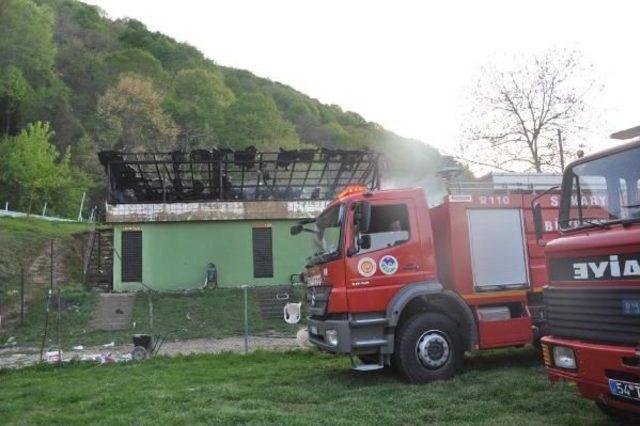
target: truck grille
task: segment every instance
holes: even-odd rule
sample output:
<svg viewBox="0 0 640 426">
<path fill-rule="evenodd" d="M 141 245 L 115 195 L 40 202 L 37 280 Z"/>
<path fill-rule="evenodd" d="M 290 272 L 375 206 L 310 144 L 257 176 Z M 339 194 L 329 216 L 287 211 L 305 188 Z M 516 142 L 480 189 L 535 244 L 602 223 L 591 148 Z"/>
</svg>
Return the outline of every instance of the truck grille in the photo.
<svg viewBox="0 0 640 426">
<path fill-rule="evenodd" d="M 622 288 L 618 287 L 602 288 L 569 288 L 547 287 L 544 292 L 547 320 L 546 329 L 547 333 L 555 336 L 591 340 L 602 342 L 616 343 L 637 345 L 640 341 L 640 315 L 625 314 L 623 307 L 623 302 L 631 301 L 635 303 L 640 300 L 640 288 Z"/>
<path fill-rule="evenodd" d="M 331 294 L 332 287 L 328 286 L 312 286 L 306 288 L 306 310 L 309 315 L 317 315 L 321 316 L 325 314 L 329 300 L 330 292 Z"/>
</svg>

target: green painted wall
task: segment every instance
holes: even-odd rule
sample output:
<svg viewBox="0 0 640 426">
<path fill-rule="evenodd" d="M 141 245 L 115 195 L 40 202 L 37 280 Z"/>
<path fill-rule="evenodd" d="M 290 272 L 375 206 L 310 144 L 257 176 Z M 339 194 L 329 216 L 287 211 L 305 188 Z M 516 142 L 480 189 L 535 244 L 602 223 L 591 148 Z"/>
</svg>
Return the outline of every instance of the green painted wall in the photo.
<svg viewBox="0 0 640 426">
<path fill-rule="evenodd" d="M 305 258 L 312 253 L 310 235 L 305 233 L 291 237 L 289 229 L 295 220 L 275 220 L 267 221 L 167 222 L 163 223 L 119 224 L 114 225 L 114 290 L 119 291 L 129 291 L 141 289 L 140 283 L 123 283 L 121 279 L 121 231 L 126 230 L 142 230 L 142 281 L 145 285 L 158 290 L 168 290 L 187 289 L 201 286 L 204 282 L 206 266 L 210 261 L 218 266 L 218 286 L 225 286 L 285 284 L 290 283 L 290 275 L 303 271 Z M 252 227 L 272 226 L 273 260 L 274 274 L 273 278 L 253 278 Z"/>
</svg>

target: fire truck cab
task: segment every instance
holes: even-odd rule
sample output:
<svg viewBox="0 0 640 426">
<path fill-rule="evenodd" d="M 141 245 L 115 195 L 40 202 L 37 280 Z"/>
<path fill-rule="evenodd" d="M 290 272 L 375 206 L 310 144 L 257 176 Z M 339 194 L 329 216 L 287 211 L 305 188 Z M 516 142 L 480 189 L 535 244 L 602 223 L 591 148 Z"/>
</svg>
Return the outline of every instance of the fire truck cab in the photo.
<svg viewBox="0 0 640 426">
<path fill-rule="evenodd" d="M 640 423 L 640 141 L 632 142 L 577 160 L 565 169 L 563 180 L 559 219 L 561 236 L 545 246 L 550 284 L 543 290 L 547 316 L 546 331 L 548 335 L 542 339 L 544 361 L 551 381 L 565 379 L 575 383 L 580 394 L 595 401 L 602 410 L 611 415 Z"/>
<path fill-rule="evenodd" d="M 346 190 L 315 219 L 302 222 L 292 227 L 292 235 L 305 231 L 313 233 L 313 255 L 309 257 L 305 274 L 309 342 L 321 349 L 333 353 L 350 355 L 355 370 L 372 370 L 393 364 L 404 378 L 414 383 L 453 377 L 461 367 L 465 351 L 523 345 L 535 340 L 538 323 L 542 320 L 540 291 L 546 275 L 543 251 L 536 243 L 531 202 L 536 191 L 526 187 L 501 189 L 461 191 L 446 196 L 442 204 L 429 209 L 423 188 L 370 191 L 362 188 Z M 552 218 L 557 207 L 558 195 L 548 194 L 542 198 L 547 217 Z M 549 240 L 555 235 L 555 225 L 551 219 L 546 235 Z"/>
</svg>

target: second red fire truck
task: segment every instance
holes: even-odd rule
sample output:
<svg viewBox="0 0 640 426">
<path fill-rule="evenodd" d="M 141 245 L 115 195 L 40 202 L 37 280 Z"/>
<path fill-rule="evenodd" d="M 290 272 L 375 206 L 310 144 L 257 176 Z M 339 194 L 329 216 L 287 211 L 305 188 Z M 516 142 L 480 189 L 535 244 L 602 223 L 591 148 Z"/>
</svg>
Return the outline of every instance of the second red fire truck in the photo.
<svg viewBox="0 0 640 426">
<path fill-rule="evenodd" d="M 291 234 L 307 231 L 313 233 L 314 249 L 305 273 L 309 339 L 311 343 L 328 352 L 351 355 L 355 370 L 371 370 L 393 364 L 404 378 L 415 383 L 452 377 L 462 366 L 465 351 L 523 345 L 534 342 L 541 320 L 541 289 L 546 280 L 546 267 L 542 249 L 536 243 L 531 202 L 537 191 L 527 187 L 513 188 L 455 191 L 440 205 L 429 209 L 424 189 L 419 188 L 375 191 L 347 189 L 316 218 L 294 226 Z M 546 219 L 547 239 L 555 237 L 558 194 L 548 194 L 540 198 Z"/>
<path fill-rule="evenodd" d="M 548 335 L 542 339 L 544 360 L 551 380 L 565 379 L 575 383 L 580 394 L 595 401 L 607 414 L 622 418 L 634 424 L 640 424 L 640 140 L 577 160 L 566 168 L 563 179 L 559 221 L 562 235 L 545 246 L 548 261 L 549 285 L 545 290 Z M 631 133 L 640 136 L 640 128 L 620 133 L 624 135 Z M 538 228 L 542 231 L 541 214 L 537 212 Z M 602 199 L 597 205 L 590 204 L 591 199 Z"/>
</svg>

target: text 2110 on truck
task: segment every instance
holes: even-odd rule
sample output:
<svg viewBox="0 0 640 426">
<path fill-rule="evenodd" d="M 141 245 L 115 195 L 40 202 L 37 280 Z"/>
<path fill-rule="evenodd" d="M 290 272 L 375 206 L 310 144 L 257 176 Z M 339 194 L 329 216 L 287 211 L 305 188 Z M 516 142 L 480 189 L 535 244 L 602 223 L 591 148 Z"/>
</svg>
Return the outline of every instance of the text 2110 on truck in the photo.
<svg viewBox="0 0 640 426">
<path fill-rule="evenodd" d="M 526 185 L 462 189 L 447 196 L 442 204 L 429 209 L 424 189 L 371 190 L 351 187 L 342 192 L 317 218 L 300 222 L 291 229 L 293 235 L 306 231 L 313 234 L 314 247 L 305 272 L 309 341 L 322 350 L 351 356 L 353 368 L 360 370 L 374 370 L 392 364 L 403 377 L 412 382 L 421 382 L 452 377 L 461 368 L 465 351 L 524 345 L 535 341 L 540 320 L 541 290 L 547 276 L 543 250 L 536 243 L 531 202 L 536 190 Z M 558 194 L 548 194 L 540 198 L 548 217 L 554 216 Z M 554 222 L 549 220 L 546 237 L 555 237 Z"/>
<path fill-rule="evenodd" d="M 603 411 L 614 416 L 634 418 L 633 422 L 640 422 L 640 140 L 631 142 L 578 160 L 566 167 L 563 178 L 559 220 L 562 235 L 545 246 L 549 275 L 549 284 L 544 293 L 547 316 L 547 336 L 542 339 L 544 360 L 551 380 L 567 379 L 575 383 L 581 395 L 594 400 Z M 588 202 L 592 198 L 604 198 L 607 202 L 594 205 Z M 634 128 L 612 136 L 633 136 Z"/>
</svg>

